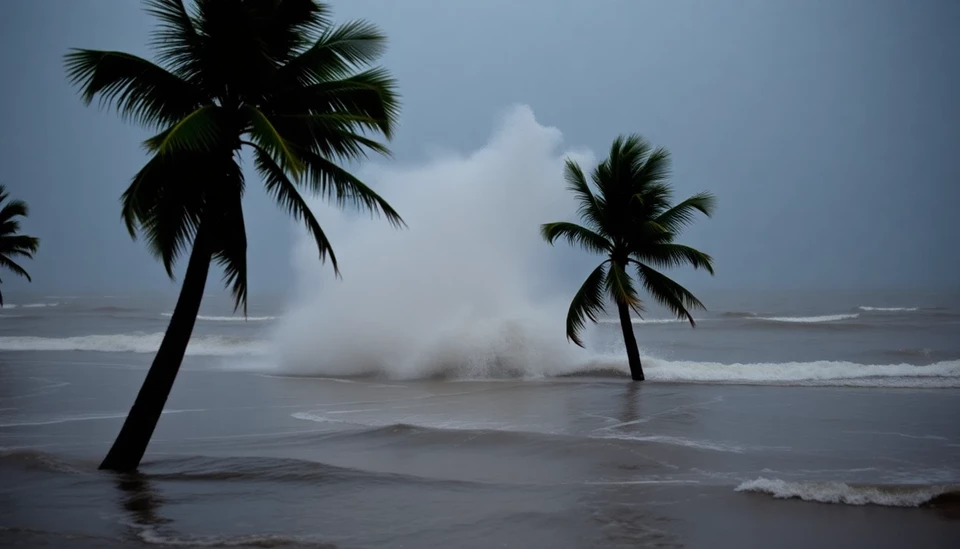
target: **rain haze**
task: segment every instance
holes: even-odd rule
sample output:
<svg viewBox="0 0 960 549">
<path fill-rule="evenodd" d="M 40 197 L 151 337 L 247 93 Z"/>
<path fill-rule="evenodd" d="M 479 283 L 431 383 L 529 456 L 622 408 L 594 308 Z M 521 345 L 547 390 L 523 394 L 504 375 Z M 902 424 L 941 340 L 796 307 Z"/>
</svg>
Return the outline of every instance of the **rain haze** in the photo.
<svg viewBox="0 0 960 549">
<path fill-rule="evenodd" d="M 414 0 L 333 3 L 336 19 L 366 18 L 381 26 L 390 39 L 384 62 L 400 82 L 403 108 L 392 160 L 372 158 L 375 163 L 423 164 L 439 149 L 467 154 L 484 146 L 503 112 L 516 104 L 529 105 L 539 123 L 562 131 L 564 147 L 588 149 L 601 158 L 615 134 L 637 132 L 672 151 L 678 197 L 709 188 L 720 204 L 714 220 L 694 225 L 684 239 L 716 257 L 716 278 L 677 273 L 700 289 L 779 289 L 926 288 L 957 289 L 958 255 L 952 252 L 960 223 L 953 210 L 958 198 L 960 127 L 960 34 L 960 5 L 946 1 L 911 4 L 896 1 L 794 2 L 555 2 L 542 0 L 469 3 Z M 42 239 L 41 251 L 32 263 L 33 286 L 9 276 L 3 280 L 7 292 L 84 293 L 176 290 L 141 244 L 130 241 L 119 218 L 119 196 L 146 158 L 140 143 L 148 134 L 111 113 L 84 107 L 65 78 L 61 56 L 71 47 L 114 49 L 150 56 L 146 43 L 153 23 L 138 2 L 13 1 L 0 5 L 0 42 L 7 53 L 0 61 L 5 80 L 0 108 L 0 179 L 33 210 L 24 228 Z M 246 195 L 251 294 L 285 288 L 293 278 L 290 256 L 296 230 L 255 184 Z M 571 284 L 581 280 L 590 270 L 589 260 L 567 262 Z M 381 188 L 389 200 L 396 192 Z"/>
</svg>

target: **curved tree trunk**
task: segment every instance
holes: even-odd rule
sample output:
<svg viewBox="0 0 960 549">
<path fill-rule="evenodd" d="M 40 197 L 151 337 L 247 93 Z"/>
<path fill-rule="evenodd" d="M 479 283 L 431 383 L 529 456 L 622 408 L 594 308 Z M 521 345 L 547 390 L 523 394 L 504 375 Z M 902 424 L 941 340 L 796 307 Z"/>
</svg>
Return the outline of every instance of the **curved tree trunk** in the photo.
<svg viewBox="0 0 960 549">
<path fill-rule="evenodd" d="M 624 341 L 627 353 L 631 376 L 634 381 L 640 381 L 644 380 L 644 376 L 641 363 L 638 346 L 630 316 L 629 306 L 625 303 L 617 303 Z"/>
<path fill-rule="evenodd" d="M 197 234 L 176 306 L 162 342 L 144 382 L 116 440 L 100 466 L 101 469 L 125 472 L 135 470 L 142 459 L 161 414 L 178 372 L 193 330 L 203 295 L 212 255 L 200 228 Z"/>
</svg>

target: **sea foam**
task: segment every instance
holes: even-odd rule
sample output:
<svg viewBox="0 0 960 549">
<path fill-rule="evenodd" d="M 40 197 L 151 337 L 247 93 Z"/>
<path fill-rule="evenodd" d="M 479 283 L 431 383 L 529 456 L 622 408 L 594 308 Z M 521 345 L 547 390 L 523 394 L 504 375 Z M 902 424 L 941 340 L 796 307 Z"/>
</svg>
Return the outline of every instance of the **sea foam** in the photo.
<svg viewBox="0 0 960 549">
<path fill-rule="evenodd" d="M 72 351 L 105 352 L 156 353 L 163 338 L 164 333 L 134 333 L 127 334 L 93 335 L 57 338 L 53 337 L 19 336 L 8 336 L 0 337 L 0 350 L 7 351 Z M 206 335 L 192 338 L 187 348 L 186 355 L 213 356 L 261 355 L 267 353 L 267 347 L 264 343 L 244 338 L 216 335 Z"/>
<path fill-rule="evenodd" d="M 793 498 L 815 502 L 856 505 L 874 505 L 904 507 L 916 507 L 931 502 L 937 497 L 958 492 L 960 487 L 942 485 L 936 486 L 906 486 L 852 485 L 840 482 L 794 482 L 777 479 L 760 478 L 742 483 L 734 490 L 740 492 L 756 492 L 769 494 L 776 498 L 785 499 Z"/>
<path fill-rule="evenodd" d="M 4 308 L 14 309 L 15 308 L 40 308 L 55 307 L 60 304 L 57 302 L 53 302 L 49 303 L 39 303 L 17 304 L 10 304 L 4 305 Z"/>
<path fill-rule="evenodd" d="M 198 315 L 196 319 L 201 321 L 224 322 L 263 322 L 276 320 L 280 317 L 272 316 L 220 316 Z M 173 313 L 162 313 L 162 316 L 167 317 L 171 317 Z"/>
<path fill-rule="evenodd" d="M 847 320 L 857 319 L 860 314 L 855 313 L 851 314 L 841 314 L 831 315 L 811 316 L 789 317 L 756 317 L 756 320 L 777 322 L 794 323 L 812 323 L 835 322 Z"/>
<path fill-rule="evenodd" d="M 499 322 L 489 322 L 472 340 L 455 339 L 434 342 L 434 353 L 423 360 L 412 360 L 399 368 L 392 364 L 363 363 L 359 364 L 330 362 L 321 355 L 314 356 L 312 366 L 296 374 L 328 377 L 369 376 L 392 379 L 411 379 L 440 378 L 474 380 L 491 379 L 529 379 L 628 376 L 626 356 L 618 354 L 593 355 L 585 351 L 575 359 L 570 355 L 550 355 L 542 350 L 549 347 L 546 334 L 523 332 L 529 321 L 502 327 Z M 942 361 L 927 365 L 895 364 L 862 364 L 840 361 L 785 362 L 781 363 L 725 363 L 669 360 L 644 356 L 643 363 L 647 380 L 657 382 L 821 386 L 930 388 L 945 387 L 960 387 L 960 360 Z M 22 336 L 0 336 L 0 351 L 75 351 L 121 353 L 155 353 L 163 337 L 163 333 L 76 336 L 61 338 Z M 221 335 L 194 336 L 187 348 L 187 356 L 242 356 L 275 357 L 274 345 L 268 341 Z M 256 365 L 230 363 L 230 367 L 283 375 L 268 361 L 259 360 Z M 553 360 L 556 356 L 563 356 L 564 360 Z"/>
<path fill-rule="evenodd" d="M 842 361 L 824 361 L 769 363 L 739 363 L 727 364 L 715 362 L 673 361 L 647 357 L 643 360 L 646 379 L 654 381 L 775 385 L 887 387 L 960 387 L 960 360 L 944 361 L 928 365 L 896 364 L 871 365 Z M 587 376 L 592 371 L 617 371 L 628 372 L 625 358 L 619 355 L 606 355 L 594 359 L 578 372 Z"/>
</svg>

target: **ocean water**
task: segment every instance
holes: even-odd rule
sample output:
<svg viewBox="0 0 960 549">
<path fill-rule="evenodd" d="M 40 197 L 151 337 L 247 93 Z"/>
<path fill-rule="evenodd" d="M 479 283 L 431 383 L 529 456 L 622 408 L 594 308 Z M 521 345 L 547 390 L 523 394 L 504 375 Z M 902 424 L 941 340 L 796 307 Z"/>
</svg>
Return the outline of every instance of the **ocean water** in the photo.
<svg viewBox="0 0 960 549">
<path fill-rule="evenodd" d="M 3 547 L 801 547 L 957 547 L 960 541 L 960 303 L 956 294 L 850 293 L 732 293 L 703 296 L 712 310 L 701 315 L 695 330 L 654 310 L 634 322 L 649 382 L 628 383 L 618 324 L 604 321 L 588 332 L 589 350 L 558 362 L 514 323 L 483 334 L 488 353 L 473 343 L 456 352 L 459 339 L 443 342 L 443 359 L 424 369 L 377 364 L 333 364 L 319 352 L 290 354 L 290 303 L 281 298 L 256 296 L 244 321 L 219 294 L 206 300 L 181 373 L 139 475 L 118 475 L 96 471 L 135 396 L 168 320 L 172 297 L 38 296 L 14 300 L 0 311 L 0 540 Z M 371 329 L 390 329 L 372 318 Z"/>
</svg>

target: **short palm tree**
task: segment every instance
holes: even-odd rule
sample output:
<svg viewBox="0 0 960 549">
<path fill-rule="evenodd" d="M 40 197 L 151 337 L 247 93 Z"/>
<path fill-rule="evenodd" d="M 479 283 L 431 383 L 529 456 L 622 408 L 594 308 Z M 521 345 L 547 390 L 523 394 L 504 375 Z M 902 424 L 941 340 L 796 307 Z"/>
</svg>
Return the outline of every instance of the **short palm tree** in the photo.
<svg viewBox="0 0 960 549">
<path fill-rule="evenodd" d="M 27 204 L 20 200 L 7 201 L 9 196 L 4 185 L 0 185 L 0 267 L 10 271 L 15 274 L 31 281 L 31 277 L 25 269 L 12 259 L 23 257 L 30 259 L 37 250 L 39 245 L 39 239 L 19 234 L 20 224 L 18 218 L 27 216 L 29 212 Z M 3 304 L 3 296 L 0 292 L 0 308 Z"/>
<path fill-rule="evenodd" d="M 132 237 L 141 235 L 172 277 L 177 257 L 191 249 L 179 297 L 164 339 L 119 435 L 100 468 L 123 471 L 135 469 L 142 458 L 174 382 L 195 323 L 211 261 L 219 263 L 238 307 L 247 310 L 247 245 L 241 201 L 246 183 L 240 167 L 240 150 L 248 150 L 268 193 L 293 217 L 303 221 L 316 242 L 321 260 L 329 259 L 335 272 L 338 266 L 331 245 L 300 191 L 305 191 L 382 215 L 398 227 L 404 222 L 389 204 L 336 162 L 359 159 L 371 151 L 388 155 L 388 149 L 370 135 L 390 138 L 400 109 L 393 78 L 382 67 L 368 68 L 385 50 L 385 37 L 370 23 L 359 21 L 336 26 L 330 22 L 328 6 L 314 0 L 195 0 L 189 11 L 181 0 L 145 0 L 148 12 L 160 21 L 153 41 L 158 63 L 117 51 L 73 50 L 66 55 L 67 75 L 88 103 L 97 97 L 102 105 L 115 106 L 123 116 L 159 132 L 144 143 L 151 157 L 122 196 L 122 216 Z"/>
<path fill-rule="evenodd" d="M 708 192 L 697 194 L 675 205 L 671 205 L 671 188 L 669 183 L 670 157 L 664 148 L 654 149 L 639 135 L 619 136 L 613 143 L 608 157 L 590 175 L 597 192 L 592 190 L 580 166 L 571 160 L 566 162 L 565 175 L 569 188 L 579 201 L 579 214 L 584 225 L 564 222 L 548 223 L 541 226 L 541 235 L 551 244 L 560 238 L 607 257 L 588 277 L 573 299 L 566 320 L 567 338 L 583 347 L 581 335 L 586 319 L 596 322 L 606 303 L 611 300 L 617 305 L 632 378 L 637 381 L 644 378 L 639 352 L 630 316 L 631 309 L 640 314 L 643 308 L 635 283 L 628 270 L 634 270 L 637 280 L 654 299 L 677 315 L 695 325 L 690 309 L 704 309 L 703 304 L 689 291 L 656 269 L 687 265 L 713 272 L 712 257 L 695 249 L 674 242 L 682 228 L 692 222 L 697 211 L 711 216 L 716 199 Z"/>
</svg>

